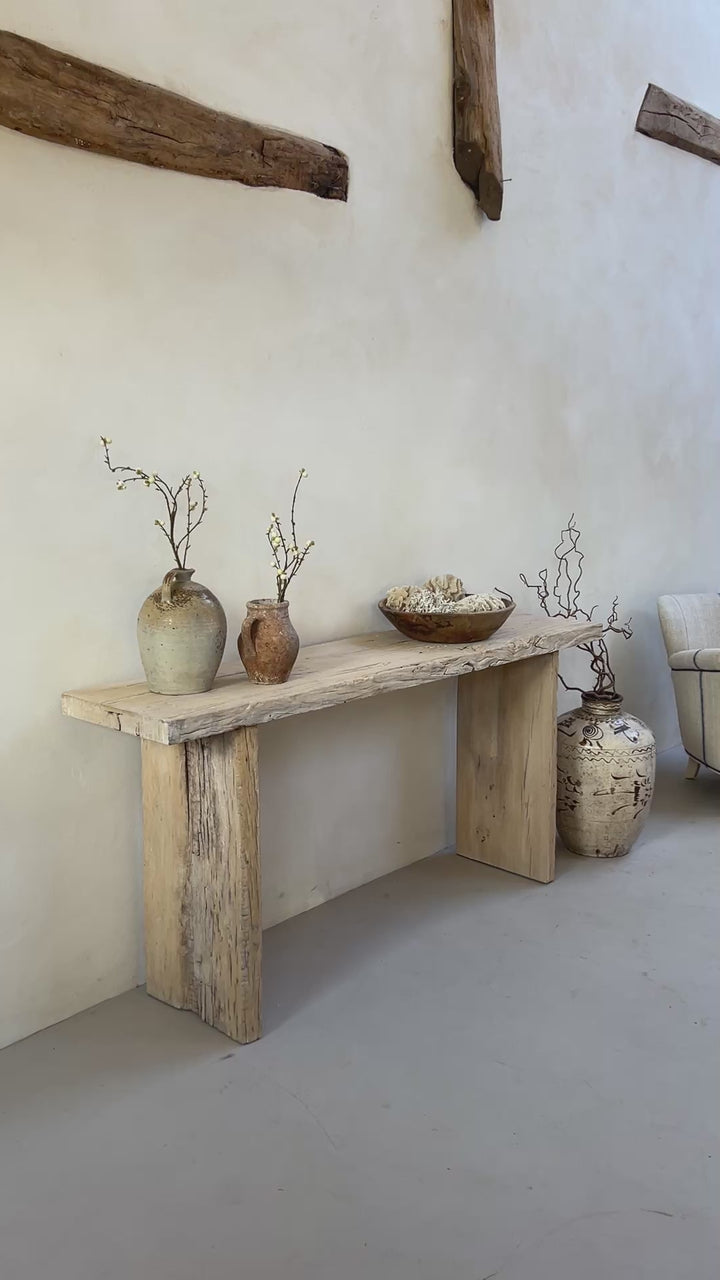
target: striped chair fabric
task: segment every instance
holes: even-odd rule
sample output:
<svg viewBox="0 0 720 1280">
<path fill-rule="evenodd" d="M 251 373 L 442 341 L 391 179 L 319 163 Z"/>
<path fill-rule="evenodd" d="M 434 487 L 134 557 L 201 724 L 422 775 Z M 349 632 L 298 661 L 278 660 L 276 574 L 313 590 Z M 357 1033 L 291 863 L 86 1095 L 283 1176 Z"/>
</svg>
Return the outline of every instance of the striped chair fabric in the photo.
<svg viewBox="0 0 720 1280">
<path fill-rule="evenodd" d="M 674 687 L 683 745 L 691 761 L 688 776 L 695 776 L 699 764 L 720 772 L 720 594 L 693 594 L 689 595 L 663 595 L 658 602 L 658 611 Z"/>
</svg>

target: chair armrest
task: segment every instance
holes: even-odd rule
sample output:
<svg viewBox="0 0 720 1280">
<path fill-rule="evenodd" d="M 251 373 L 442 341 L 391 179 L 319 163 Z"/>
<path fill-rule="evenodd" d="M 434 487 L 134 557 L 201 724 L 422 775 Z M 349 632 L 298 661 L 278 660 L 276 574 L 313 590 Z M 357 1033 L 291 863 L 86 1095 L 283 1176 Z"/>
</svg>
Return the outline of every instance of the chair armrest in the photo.
<svg viewBox="0 0 720 1280">
<path fill-rule="evenodd" d="M 697 650 L 684 650 L 676 652 L 669 657 L 669 664 L 672 670 L 676 671 L 685 670 L 715 671 L 720 672 L 720 648 L 706 648 Z"/>
</svg>

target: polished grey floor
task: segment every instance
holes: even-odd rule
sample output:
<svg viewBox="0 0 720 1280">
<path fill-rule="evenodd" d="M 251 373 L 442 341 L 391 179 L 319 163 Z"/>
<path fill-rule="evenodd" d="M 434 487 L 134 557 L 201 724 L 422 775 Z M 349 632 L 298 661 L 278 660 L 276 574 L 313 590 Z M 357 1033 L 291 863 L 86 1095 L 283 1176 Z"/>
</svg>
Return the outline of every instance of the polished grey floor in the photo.
<svg viewBox="0 0 720 1280">
<path fill-rule="evenodd" d="M 681 756 L 664 756 L 657 802 L 647 831 L 628 859 L 606 863 L 561 856 L 556 884 L 544 888 L 449 856 L 421 862 L 278 927 L 266 935 L 266 1038 L 242 1049 L 196 1021 L 133 991 L 0 1053 L 0 1280 L 565 1280 L 716 1280 L 717 1260 L 719 1050 L 717 1008 L 720 777 L 683 783 Z"/>
</svg>

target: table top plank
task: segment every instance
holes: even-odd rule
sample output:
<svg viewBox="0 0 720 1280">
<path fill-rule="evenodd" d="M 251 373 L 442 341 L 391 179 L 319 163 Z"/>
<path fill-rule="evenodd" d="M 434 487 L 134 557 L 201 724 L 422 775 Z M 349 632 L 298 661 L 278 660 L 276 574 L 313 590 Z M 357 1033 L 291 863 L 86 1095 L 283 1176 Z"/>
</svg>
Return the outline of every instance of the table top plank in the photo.
<svg viewBox="0 0 720 1280">
<path fill-rule="evenodd" d="M 441 645 L 409 641 L 393 629 L 304 647 L 287 684 L 264 686 L 249 682 L 240 662 L 222 668 L 212 689 L 202 694 L 171 696 L 150 693 L 144 683 L 129 683 L 65 693 L 61 701 L 64 715 L 168 745 L 314 711 L 395 690 L 417 686 L 549 653 L 600 637 L 601 627 L 593 623 L 515 613 L 498 632 L 485 641 L 459 645 Z"/>
</svg>

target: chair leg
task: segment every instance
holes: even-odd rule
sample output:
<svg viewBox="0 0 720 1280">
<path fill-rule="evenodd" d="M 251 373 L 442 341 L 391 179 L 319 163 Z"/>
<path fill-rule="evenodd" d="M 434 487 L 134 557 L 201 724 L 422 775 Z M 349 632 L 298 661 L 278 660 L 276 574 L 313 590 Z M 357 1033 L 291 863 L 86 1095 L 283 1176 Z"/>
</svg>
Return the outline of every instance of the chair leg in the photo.
<svg viewBox="0 0 720 1280">
<path fill-rule="evenodd" d="M 700 766 L 699 762 L 688 756 L 688 762 L 685 777 L 686 780 L 692 780 L 696 778 L 698 774 Z"/>
</svg>

